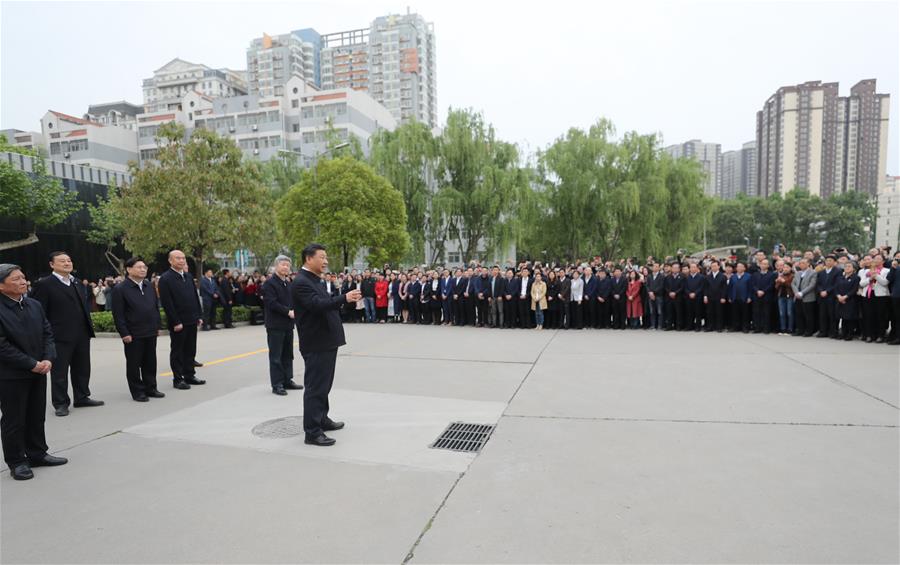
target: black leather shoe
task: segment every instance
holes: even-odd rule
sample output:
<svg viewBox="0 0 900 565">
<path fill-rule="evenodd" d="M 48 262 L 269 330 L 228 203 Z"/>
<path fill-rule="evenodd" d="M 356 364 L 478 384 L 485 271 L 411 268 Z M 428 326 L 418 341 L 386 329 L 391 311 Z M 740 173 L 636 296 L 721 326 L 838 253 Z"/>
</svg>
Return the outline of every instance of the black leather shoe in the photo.
<svg viewBox="0 0 900 565">
<path fill-rule="evenodd" d="M 34 477 L 33 473 L 30 467 L 27 463 L 22 463 L 17 465 L 10 467 L 11 476 L 16 480 L 28 480 Z"/>
<path fill-rule="evenodd" d="M 139 395 L 141 396 L 136 396 L 132 399 L 138 402 L 148 402 L 149 400 L 148 396 L 144 395 Z"/>
<path fill-rule="evenodd" d="M 323 427 L 323 431 L 334 431 L 343 429 L 345 426 L 345 422 L 339 422 L 331 421 L 326 423 Z"/>
<path fill-rule="evenodd" d="M 202 367 L 203 365 L 204 364 L 196 361 L 193 361 L 193 366 L 196 367 Z"/>
<path fill-rule="evenodd" d="M 105 405 L 104 401 L 90 399 L 90 398 L 85 399 L 85 400 L 73 403 L 73 406 L 77 408 L 80 407 L 97 407 Z"/>
<path fill-rule="evenodd" d="M 285 384 L 284 388 L 290 390 L 301 390 L 305 387 L 302 385 L 295 383 L 292 379 Z"/>
<path fill-rule="evenodd" d="M 191 386 L 185 382 L 183 381 L 176 381 L 172 386 L 176 389 L 183 390 L 187 390 L 191 388 Z"/>
<path fill-rule="evenodd" d="M 233 325 L 229 325 L 231 324 L 223 326 L 226 329 L 233 329 L 236 327 Z"/>
<path fill-rule="evenodd" d="M 29 462 L 31 467 L 49 466 L 57 466 L 64 465 L 68 463 L 68 459 L 62 457 L 58 457 L 47 454 L 45 454 L 42 458 L 38 459 L 30 459 Z"/>
<path fill-rule="evenodd" d="M 55 415 L 59 417 L 67 416 L 69 414 L 69 410 L 67 406 L 60 406 L 55 408 Z"/>
<path fill-rule="evenodd" d="M 196 377 L 191 377 L 193 378 L 187 379 L 186 378 L 184 382 L 190 385 L 202 385 L 206 384 L 206 381 L 201 379 L 197 379 Z"/>
<path fill-rule="evenodd" d="M 313 437 L 306 437 L 304 441 L 305 444 L 319 446 L 332 446 L 337 442 L 332 438 L 330 438 L 323 433 L 317 436 Z"/>
<path fill-rule="evenodd" d="M 164 398 L 165 394 L 157 390 L 153 390 L 146 393 L 147 397 L 152 398 Z"/>
<path fill-rule="evenodd" d="M 281 396 L 285 396 L 289 393 L 283 388 L 279 387 L 280 388 L 275 388 L 272 390 L 273 394 Z"/>
</svg>

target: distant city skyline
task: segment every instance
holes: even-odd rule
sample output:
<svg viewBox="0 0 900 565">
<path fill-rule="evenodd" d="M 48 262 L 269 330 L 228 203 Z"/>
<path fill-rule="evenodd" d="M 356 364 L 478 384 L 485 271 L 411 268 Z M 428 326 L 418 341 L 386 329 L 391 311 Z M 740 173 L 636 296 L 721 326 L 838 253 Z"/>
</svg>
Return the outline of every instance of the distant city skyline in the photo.
<svg viewBox="0 0 900 565">
<path fill-rule="evenodd" d="M 601 116 L 612 120 L 619 132 L 661 133 L 663 147 L 695 139 L 720 145 L 723 152 L 737 150 L 755 137 L 755 114 L 778 87 L 814 80 L 841 83 L 841 96 L 862 79 L 876 79 L 879 91 L 891 94 L 887 173 L 900 173 L 900 72 L 900 8 L 896 2 L 639 2 L 602 5 L 521 3 L 515 12 L 496 5 L 463 1 L 451 5 L 425 1 L 408 7 L 435 25 L 438 123 L 442 125 L 449 107 L 470 107 L 482 112 L 501 138 L 518 143 L 526 154 L 544 148 L 571 127 L 587 128 Z M 363 28 L 380 15 L 406 13 L 406 6 L 380 2 L 336 2 L 252 3 L 194 3 L 122 3 L 1 3 L 0 129 L 38 130 L 41 117 L 50 109 L 81 117 L 90 105 L 121 100 L 141 104 L 143 79 L 175 57 L 216 68 L 247 69 L 247 47 L 254 38 L 306 28 L 325 30 Z M 797 29 L 814 29 L 815 41 Z M 866 26 L 847 25 L 864 18 Z"/>
</svg>

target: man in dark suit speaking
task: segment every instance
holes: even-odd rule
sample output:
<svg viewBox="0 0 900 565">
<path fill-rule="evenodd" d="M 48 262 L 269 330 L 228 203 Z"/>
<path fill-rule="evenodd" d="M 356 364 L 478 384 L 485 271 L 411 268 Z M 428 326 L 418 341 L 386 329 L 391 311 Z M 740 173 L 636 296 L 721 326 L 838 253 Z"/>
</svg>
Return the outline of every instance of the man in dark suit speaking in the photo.
<svg viewBox="0 0 900 565">
<path fill-rule="evenodd" d="M 303 266 L 292 283 L 291 294 L 298 332 L 299 348 L 305 364 L 304 385 L 304 427 L 306 444 L 321 446 L 331 446 L 336 442 L 324 432 L 342 429 L 344 422 L 335 422 L 328 417 L 329 407 L 328 394 L 332 388 L 338 347 L 346 344 L 340 313 L 341 306 L 361 300 L 362 295 L 359 289 L 333 297 L 328 292 L 323 277 L 328 265 L 326 250 L 323 245 L 312 243 L 302 250 Z"/>
</svg>

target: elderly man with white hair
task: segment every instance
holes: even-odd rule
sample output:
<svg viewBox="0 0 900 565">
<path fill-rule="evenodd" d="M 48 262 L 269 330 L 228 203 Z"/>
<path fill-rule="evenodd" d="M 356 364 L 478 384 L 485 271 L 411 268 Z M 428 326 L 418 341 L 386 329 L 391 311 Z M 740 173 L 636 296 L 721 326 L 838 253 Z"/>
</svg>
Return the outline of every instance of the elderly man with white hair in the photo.
<svg viewBox="0 0 900 565">
<path fill-rule="evenodd" d="M 290 291 L 289 276 L 291 272 L 291 259 L 281 254 L 275 260 L 274 274 L 261 286 L 265 313 L 265 326 L 267 334 L 270 380 L 273 394 L 283 396 L 287 395 L 287 390 L 298 390 L 304 387 L 293 381 L 293 347 L 294 313 Z"/>
</svg>

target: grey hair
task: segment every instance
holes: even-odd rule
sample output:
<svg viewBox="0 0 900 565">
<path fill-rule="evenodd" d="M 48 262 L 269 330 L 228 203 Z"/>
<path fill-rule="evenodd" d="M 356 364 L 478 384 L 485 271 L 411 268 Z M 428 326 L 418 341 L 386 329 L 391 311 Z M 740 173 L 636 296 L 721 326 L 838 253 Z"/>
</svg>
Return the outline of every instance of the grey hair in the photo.
<svg viewBox="0 0 900 565">
<path fill-rule="evenodd" d="M 274 264 L 276 265 L 280 263 L 281 262 L 286 261 L 290 263 L 292 262 L 290 258 L 284 255 L 278 255 L 275 259 Z"/>
<path fill-rule="evenodd" d="M 3 283 L 14 271 L 19 270 L 21 271 L 21 267 L 19 265 L 8 263 L 0 264 L 0 283 Z"/>
</svg>

